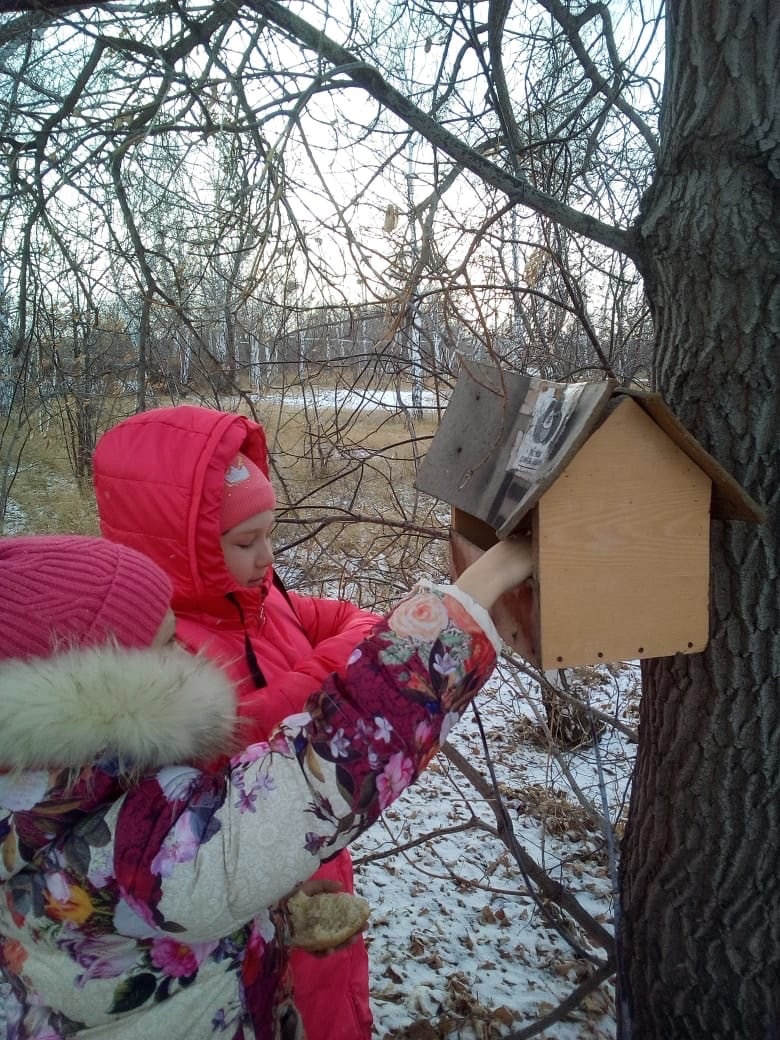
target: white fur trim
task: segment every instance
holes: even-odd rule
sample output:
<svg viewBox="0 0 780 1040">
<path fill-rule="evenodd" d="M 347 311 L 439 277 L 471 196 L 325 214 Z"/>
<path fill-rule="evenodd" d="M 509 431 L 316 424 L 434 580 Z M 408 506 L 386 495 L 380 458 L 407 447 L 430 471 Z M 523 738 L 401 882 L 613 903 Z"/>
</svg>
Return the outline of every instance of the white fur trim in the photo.
<svg viewBox="0 0 780 1040">
<path fill-rule="evenodd" d="M 503 642 L 488 611 L 458 586 L 453 584 L 439 584 L 426 580 L 422 580 L 417 583 L 417 587 L 436 590 L 451 596 L 459 601 L 481 627 L 491 642 L 497 655 L 501 653 L 503 646 Z"/>
<path fill-rule="evenodd" d="M 4 661 L 0 663 L 0 768 L 82 767 L 103 752 L 116 754 L 123 767 L 138 770 L 154 769 L 166 764 L 213 758 L 234 746 L 235 694 L 227 675 L 206 660 L 176 648 L 130 650 L 104 646 L 92 649 L 73 649 L 46 659 Z"/>
</svg>

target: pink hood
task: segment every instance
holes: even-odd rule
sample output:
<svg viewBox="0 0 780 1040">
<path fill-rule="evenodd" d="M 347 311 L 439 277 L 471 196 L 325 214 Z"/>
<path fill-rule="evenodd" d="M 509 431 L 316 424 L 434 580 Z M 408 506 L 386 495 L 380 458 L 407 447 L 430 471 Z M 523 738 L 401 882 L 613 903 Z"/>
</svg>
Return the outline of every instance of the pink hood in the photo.
<svg viewBox="0 0 780 1040">
<path fill-rule="evenodd" d="M 145 552 L 170 576 L 174 586 L 173 607 L 177 614 L 206 613 L 217 616 L 233 616 L 236 612 L 224 596 L 232 592 L 247 614 L 256 610 L 268 589 L 252 590 L 242 589 L 227 571 L 220 548 L 220 512 L 225 470 L 240 449 L 268 475 L 266 438 L 263 427 L 249 419 L 204 408 L 184 405 L 145 412 L 132 417 L 105 433 L 98 442 L 93 461 L 94 482 L 103 536 Z"/>
</svg>

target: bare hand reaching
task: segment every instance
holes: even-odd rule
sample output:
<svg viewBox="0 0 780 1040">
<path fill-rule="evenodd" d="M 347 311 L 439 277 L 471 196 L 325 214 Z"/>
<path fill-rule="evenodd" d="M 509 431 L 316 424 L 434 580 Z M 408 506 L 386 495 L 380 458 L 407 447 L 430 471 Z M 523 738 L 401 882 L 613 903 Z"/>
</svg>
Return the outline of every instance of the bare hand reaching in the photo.
<svg viewBox="0 0 780 1040">
<path fill-rule="evenodd" d="M 500 541 L 489 549 L 478 559 L 462 572 L 455 584 L 488 610 L 502 594 L 523 583 L 533 573 L 533 557 L 530 539 L 523 535 L 518 535 Z"/>
</svg>

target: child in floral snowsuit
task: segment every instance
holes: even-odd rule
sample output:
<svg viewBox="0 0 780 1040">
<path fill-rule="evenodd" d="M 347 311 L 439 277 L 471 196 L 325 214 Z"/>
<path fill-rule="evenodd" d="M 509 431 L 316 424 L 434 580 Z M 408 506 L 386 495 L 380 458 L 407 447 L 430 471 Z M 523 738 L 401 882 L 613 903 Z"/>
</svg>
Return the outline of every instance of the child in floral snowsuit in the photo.
<svg viewBox="0 0 780 1040">
<path fill-rule="evenodd" d="M 280 1002 L 278 983 L 284 930 L 272 908 L 319 863 L 360 834 L 419 775 L 461 711 L 493 671 L 498 640 L 485 608 L 531 572 L 528 546 L 500 544 L 464 573 L 456 585 L 415 590 L 355 651 L 342 677 L 334 676 L 268 739 L 233 753 L 224 769 L 208 774 L 189 764 L 225 752 L 234 736 L 235 710 L 233 690 L 220 670 L 165 643 L 173 631 L 167 580 L 151 562 L 133 551 L 95 538 L 0 538 L 0 712 L 0 958 L 9 1038 L 65 1037 L 194 1039 L 217 1035 L 239 1040 L 295 1035 L 296 1008 Z"/>
</svg>

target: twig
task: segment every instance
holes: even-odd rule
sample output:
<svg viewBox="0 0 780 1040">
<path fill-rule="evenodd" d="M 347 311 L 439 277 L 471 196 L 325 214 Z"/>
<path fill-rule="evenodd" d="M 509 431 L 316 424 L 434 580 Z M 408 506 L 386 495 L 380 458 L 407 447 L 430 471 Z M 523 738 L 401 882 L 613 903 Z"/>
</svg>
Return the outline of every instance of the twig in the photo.
<svg viewBox="0 0 780 1040">
<path fill-rule="evenodd" d="M 521 672 L 554 695 L 559 697 L 563 700 L 592 714 L 595 718 L 621 733 L 634 743 L 638 743 L 639 737 L 637 731 L 613 716 L 586 704 L 579 698 L 567 693 L 552 683 L 540 672 L 528 665 L 516 654 L 511 651 L 504 649 L 501 655 Z"/>
<path fill-rule="evenodd" d="M 554 915 L 533 888 L 531 881 L 519 855 L 523 851 L 516 836 L 512 822 L 501 794 L 483 724 L 477 706 L 473 704 L 472 709 L 479 730 L 487 767 L 495 797 L 493 805 L 503 839 L 517 862 L 526 883 L 529 887 L 531 896 L 542 915 L 554 929 L 571 947 L 575 954 L 598 965 L 600 961 L 584 948 L 566 924 Z"/>
<path fill-rule="evenodd" d="M 413 523 L 405 520 L 399 521 L 378 515 L 343 512 L 304 517 L 290 516 L 295 510 L 295 506 L 281 510 L 276 519 L 277 528 L 287 523 L 315 528 L 295 540 L 279 546 L 278 552 L 281 554 L 289 551 L 317 536 L 321 531 L 333 524 L 370 524 L 399 531 L 403 533 L 420 535 L 430 539 L 444 541 L 449 537 L 446 530 Z"/>
<path fill-rule="evenodd" d="M 611 977 L 614 973 L 614 965 L 610 962 L 597 969 L 551 1012 L 520 1031 L 508 1034 L 505 1040 L 526 1040 L 539 1034 L 550 1026 L 559 1021 L 578 1007 L 588 994 L 596 989 Z"/>
<path fill-rule="evenodd" d="M 463 823 L 429 832 L 402 845 L 395 844 L 389 849 L 368 854 L 359 858 L 353 858 L 353 867 L 357 868 L 372 862 L 410 850 L 436 838 L 466 831 L 472 829 L 480 829 L 497 836 L 497 831 L 473 814 L 471 819 Z"/>
<path fill-rule="evenodd" d="M 615 845 L 615 837 L 609 816 L 608 801 L 601 754 L 596 737 L 595 727 L 591 721 L 593 731 L 594 747 L 603 812 L 605 821 L 604 836 L 606 842 L 613 902 L 613 924 L 615 939 L 615 957 L 618 969 L 622 967 L 621 952 L 623 948 L 622 915 L 622 905 L 619 886 L 617 860 L 617 851 Z M 619 1035 L 626 1040 L 630 1040 L 631 1032 L 631 1018 L 628 1002 L 624 999 L 620 969 L 616 979 L 616 1004 Z"/>
<path fill-rule="evenodd" d="M 529 697 L 528 701 L 538 724 L 542 729 L 547 740 L 549 756 L 553 759 L 565 777 L 570 787 L 581 806 L 598 829 L 603 833 L 607 823 L 581 788 L 566 762 L 556 749 L 556 743 L 548 724 L 534 702 Z M 557 693 L 559 692 L 556 687 L 548 683 L 550 689 Z M 577 702 L 582 709 L 586 708 L 581 702 Z"/>
<path fill-rule="evenodd" d="M 561 907 L 581 928 L 593 943 L 606 951 L 610 961 L 614 956 L 614 940 L 610 932 L 598 923 L 560 883 L 553 880 L 518 843 L 511 826 L 511 822 L 500 798 L 499 792 L 493 789 L 463 755 L 450 745 L 444 745 L 440 751 L 456 768 L 460 770 L 491 807 L 496 817 L 499 834 L 506 843 L 511 842 L 511 850 L 518 864 L 527 876 L 526 883 L 530 885 L 530 878 L 547 899 Z M 594 958 L 582 952 L 590 961 Z M 574 947 L 578 946 L 567 938 Z"/>
</svg>

